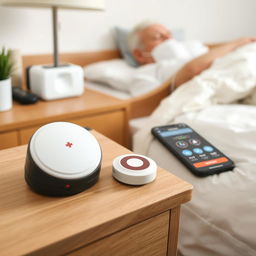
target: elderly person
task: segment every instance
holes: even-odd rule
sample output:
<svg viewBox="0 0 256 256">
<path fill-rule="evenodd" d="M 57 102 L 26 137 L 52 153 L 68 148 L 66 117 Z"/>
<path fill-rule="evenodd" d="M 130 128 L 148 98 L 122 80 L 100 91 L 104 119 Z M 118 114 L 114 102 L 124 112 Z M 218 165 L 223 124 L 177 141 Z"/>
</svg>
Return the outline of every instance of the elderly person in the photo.
<svg viewBox="0 0 256 256">
<path fill-rule="evenodd" d="M 152 54 L 155 48 L 164 42 L 173 39 L 172 33 L 163 25 L 154 22 L 148 21 L 150 22 L 144 22 L 136 26 L 130 34 L 128 39 L 131 52 L 133 56 L 140 65 L 148 64 L 156 62 Z M 252 42 L 256 42 L 256 37 L 249 37 L 247 38 L 243 38 L 229 42 L 210 45 L 211 44 L 205 45 L 208 49 L 197 56 L 192 59 L 184 59 L 182 65 L 175 74 L 175 87 L 177 87 L 191 79 L 195 76 L 199 74 L 206 69 L 210 67 L 214 60 L 227 54 L 244 45 Z M 174 79 L 170 77 L 171 81 Z"/>
</svg>

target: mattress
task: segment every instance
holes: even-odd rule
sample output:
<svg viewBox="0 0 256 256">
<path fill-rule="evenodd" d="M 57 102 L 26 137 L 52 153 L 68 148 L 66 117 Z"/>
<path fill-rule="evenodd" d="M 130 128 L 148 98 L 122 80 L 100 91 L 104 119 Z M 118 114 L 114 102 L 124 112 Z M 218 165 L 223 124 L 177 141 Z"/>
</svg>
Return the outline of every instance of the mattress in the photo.
<svg viewBox="0 0 256 256">
<path fill-rule="evenodd" d="M 136 133 L 146 122 L 149 117 L 147 116 L 143 116 L 145 117 L 136 118 L 129 121 L 129 123 L 130 131 L 132 135 Z"/>
<path fill-rule="evenodd" d="M 192 112 L 178 116 L 175 120 L 175 124 L 181 122 L 186 123 L 194 129 L 233 160 L 236 166 L 234 170 L 203 178 L 196 177 L 188 170 L 164 147 L 159 142 L 155 140 L 151 143 L 148 151 L 148 155 L 155 160 L 157 164 L 174 174 L 191 183 L 194 187 L 192 199 L 190 202 L 182 206 L 180 225 L 179 251 L 185 256 L 204 256 L 208 255 L 229 256 L 251 256 L 256 255 L 256 107 L 243 105 L 219 105 L 209 107 L 199 112 Z"/>
<path fill-rule="evenodd" d="M 130 99 L 132 97 L 128 92 L 122 91 L 116 89 L 111 87 L 108 85 L 101 83 L 97 82 L 85 81 L 85 88 L 89 88 L 95 90 L 117 98 L 120 99 Z"/>
</svg>

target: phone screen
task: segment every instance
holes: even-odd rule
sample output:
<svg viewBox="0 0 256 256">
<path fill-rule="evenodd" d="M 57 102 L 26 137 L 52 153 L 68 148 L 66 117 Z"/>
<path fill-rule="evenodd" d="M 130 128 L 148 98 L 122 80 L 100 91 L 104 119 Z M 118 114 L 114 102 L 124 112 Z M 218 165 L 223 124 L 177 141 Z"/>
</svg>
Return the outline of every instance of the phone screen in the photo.
<svg viewBox="0 0 256 256">
<path fill-rule="evenodd" d="M 197 133 L 190 127 L 185 124 L 177 124 L 171 125 L 152 128 L 153 135 L 171 152 L 185 165 L 195 174 L 199 176 L 205 176 L 233 169 L 234 165 L 233 161 L 225 155 L 218 149 Z"/>
</svg>

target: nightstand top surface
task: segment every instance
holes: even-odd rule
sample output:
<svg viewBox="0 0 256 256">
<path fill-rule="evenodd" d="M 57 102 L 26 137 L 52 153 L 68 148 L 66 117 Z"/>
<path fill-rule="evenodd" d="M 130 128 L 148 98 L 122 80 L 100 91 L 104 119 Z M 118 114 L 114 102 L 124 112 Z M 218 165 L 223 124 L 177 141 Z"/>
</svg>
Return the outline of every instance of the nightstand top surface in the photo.
<svg viewBox="0 0 256 256">
<path fill-rule="evenodd" d="M 35 104 L 29 105 L 21 105 L 15 102 L 12 109 L 4 112 L 0 112 L 0 132 L 3 131 L 25 127 L 28 125 L 35 125 L 44 122 L 61 121 L 65 119 L 72 118 L 76 113 L 76 116 L 82 115 L 86 114 L 87 115 L 99 114 L 113 110 L 121 109 L 126 107 L 128 103 L 127 102 L 92 90 L 86 89 L 83 95 L 76 97 L 66 98 L 57 100 L 49 101 L 40 101 Z"/>
<path fill-rule="evenodd" d="M 1 204 L 0 217 L 0 225 L 1 229 L 0 242 L 1 255 L 18 255 L 36 252 L 40 255 L 46 255 L 49 248 L 63 254 L 67 251 L 65 244 L 69 246 L 68 250 L 78 248 L 83 243 L 89 243 L 129 226 L 178 206 L 190 200 L 193 186 L 164 170 L 158 167 L 158 176 L 154 182 L 141 186 L 130 186 L 119 183 L 112 176 L 112 160 L 119 155 L 132 152 L 94 131 L 93 132 L 101 146 L 103 154 L 102 166 L 99 181 L 91 188 L 74 196 L 62 198 L 54 198 L 42 196 L 32 192 L 25 182 L 24 177 L 24 166 L 27 146 L 22 146 L 0 151 L 0 198 Z"/>
</svg>

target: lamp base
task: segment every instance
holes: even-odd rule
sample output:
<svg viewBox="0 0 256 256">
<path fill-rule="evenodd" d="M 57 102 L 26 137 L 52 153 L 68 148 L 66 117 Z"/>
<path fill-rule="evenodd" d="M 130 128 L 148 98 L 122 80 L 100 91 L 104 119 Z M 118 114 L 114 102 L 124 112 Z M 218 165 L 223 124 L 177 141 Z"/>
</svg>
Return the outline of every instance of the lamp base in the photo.
<svg viewBox="0 0 256 256">
<path fill-rule="evenodd" d="M 44 100 L 51 100 L 70 97 L 82 95 L 84 88 L 83 69 L 79 66 L 71 64 L 61 65 L 63 66 L 54 67 L 39 65 L 31 66 L 27 72 L 27 78 L 29 87 L 31 92 L 35 94 Z"/>
</svg>

